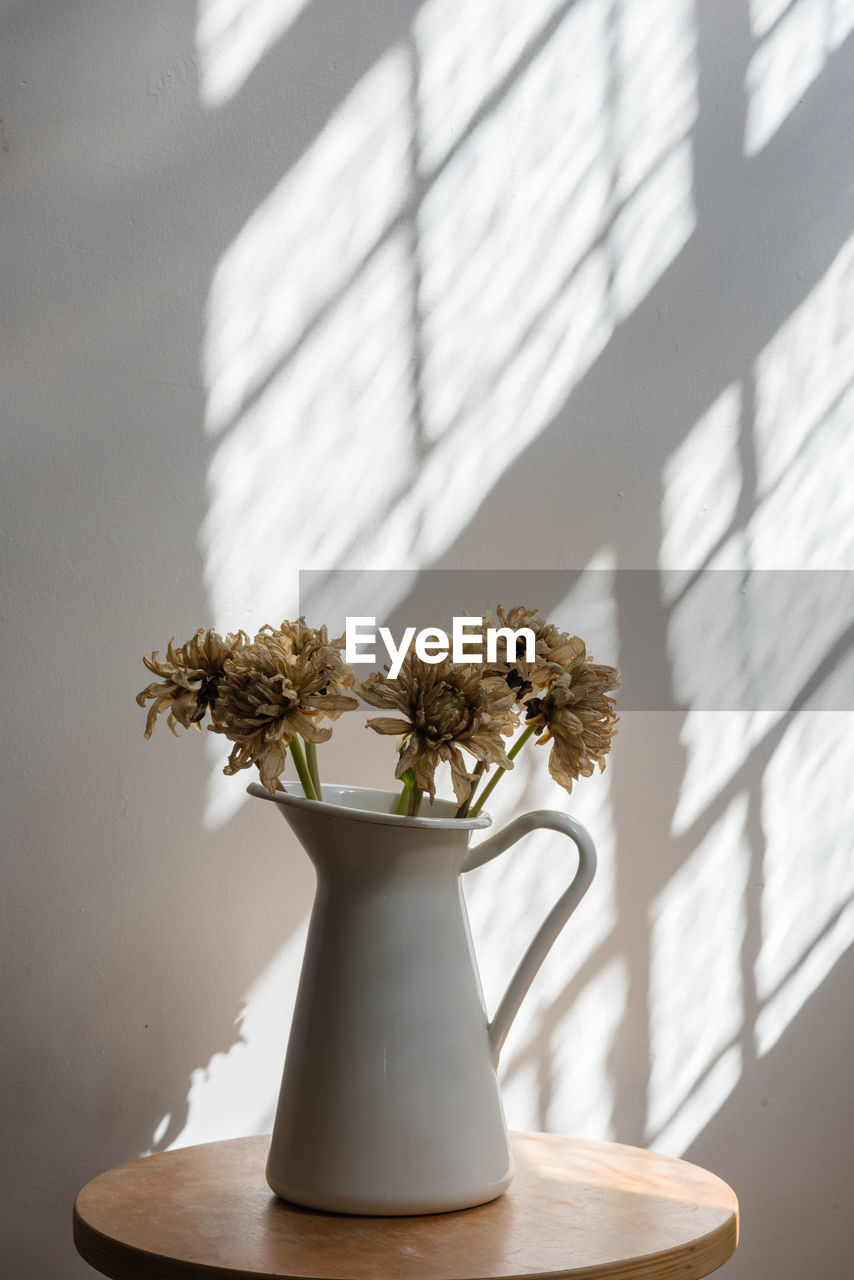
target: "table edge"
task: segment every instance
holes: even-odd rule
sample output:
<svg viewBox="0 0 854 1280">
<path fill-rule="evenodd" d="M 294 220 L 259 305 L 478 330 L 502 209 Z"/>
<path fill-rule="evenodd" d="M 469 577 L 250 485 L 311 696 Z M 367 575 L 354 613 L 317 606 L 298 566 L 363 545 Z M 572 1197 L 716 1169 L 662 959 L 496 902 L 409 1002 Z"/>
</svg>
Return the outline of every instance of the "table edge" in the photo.
<svg viewBox="0 0 854 1280">
<path fill-rule="evenodd" d="M 97 1175 L 78 1192 L 73 1204 L 73 1237 L 76 1250 L 86 1263 L 113 1280 L 175 1280 L 181 1276 L 189 1280 L 284 1280 L 329 1280 L 325 1275 L 251 1271 L 157 1254 L 105 1234 L 88 1222 L 79 1208 L 79 1202 L 91 1185 L 107 1174 L 151 1158 L 144 1155 Z M 728 1214 L 720 1224 L 694 1239 L 674 1256 L 674 1250 L 663 1250 L 621 1260 L 619 1274 L 613 1261 L 577 1268 L 466 1278 L 470 1280 L 605 1280 L 665 1280 L 699 1280 L 720 1268 L 734 1253 L 739 1242 L 740 1218 L 738 1199 L 726 1180 L 694 1163 L 695 1168 L 717 1180 L 729 1191 L 732 1201 Z M 261 1141 L 270 1137 L 267 1133 L 192 1145 L 198 1147 Z M 660 1152 L 624 1144 L 600 1140 L 575 1139 L 604 1147 L 612 1147 L 663 1156 Z M 572 1135 L 512 1131 L 510 1136 L 572 1139 Z M 664 1157 L 686 1165 L 693 1163 L 674 1156 Z"/>
</svg>

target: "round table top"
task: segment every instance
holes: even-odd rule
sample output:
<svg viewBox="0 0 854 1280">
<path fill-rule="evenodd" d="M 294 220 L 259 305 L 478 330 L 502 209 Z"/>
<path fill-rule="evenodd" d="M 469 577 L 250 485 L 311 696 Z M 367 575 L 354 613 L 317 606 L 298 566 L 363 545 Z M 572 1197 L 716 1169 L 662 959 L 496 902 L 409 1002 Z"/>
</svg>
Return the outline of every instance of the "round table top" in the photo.
<svg viewBox="0 0 854 1280">
<path fill-rule="evenodd" d="M 723 1264 L 736 1248 L 739 1212 L 733 1191 L 719 1177 L 686 1162 L 632 1147 L 546 1134 L 511 1134 L 516 1173 L 509 1189 L 501 1198 L 473 1209 L 421 1217 L 356 1217 L 308 1211 L 278 1200 L 266 1186 L 264 1171 L 269 1136 L 222 1141 L 148 1156 L 99 1175 L 80 1192 L 74 1207 L 75 1244 L 83 1259 L 114 1280 L 153 1278 L 324 1280 L 543 1280 L 547 1277 L 571 1277 L 575 1280 L 660 1280 L 702 1277 Z"/>
</svg>

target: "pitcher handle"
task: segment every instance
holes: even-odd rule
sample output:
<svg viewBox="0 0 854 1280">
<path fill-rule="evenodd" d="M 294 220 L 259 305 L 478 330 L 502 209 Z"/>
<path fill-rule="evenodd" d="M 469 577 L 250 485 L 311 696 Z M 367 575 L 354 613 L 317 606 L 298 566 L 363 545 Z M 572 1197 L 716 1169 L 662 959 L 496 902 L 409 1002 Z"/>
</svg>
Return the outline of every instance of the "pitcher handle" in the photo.
<svg viewBox="0 0 854 1280">
<path fill-rule="evenodd" d="M 596 851 L 591 837 L 584 827 L 570 816 L 551 810 L 538 810 L 524 815 L 512 821 L 499 832 L 469 851 L 462 870 L 468 871 L 481 866 L 495 858 L 526 835 L 537 829 L 553 830 L 569 837 L 577 846 L 579 861 L 577 871 L 571 883 L 544 920 L 523 956 L 488 1027 L 489 1038 L 493 1059 L 496 1064 L 508 1031 L 536 974 L 561 931 L 589 887 L 596 871 Z"/>
</svg>

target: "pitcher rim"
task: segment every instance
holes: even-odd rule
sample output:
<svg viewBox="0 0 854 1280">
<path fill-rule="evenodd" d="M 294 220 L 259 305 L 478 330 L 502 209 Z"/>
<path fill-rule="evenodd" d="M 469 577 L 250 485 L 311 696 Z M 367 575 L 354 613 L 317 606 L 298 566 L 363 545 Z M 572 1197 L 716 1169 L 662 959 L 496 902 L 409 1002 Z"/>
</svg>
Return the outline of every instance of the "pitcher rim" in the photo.
<svg viewBox="0 0 854 1280">
<path fill-rule="evenodd" d="M 325 798 L 321 801 L 308 799 L 299 789 L 300 783 L 288 782 L 279 785 L 282 789 L 272 795 L 261 783 L 248 784 L 247 793 L 255 798 L 264 799 L 288 807 L 293 807 L 345 817 L 356 821 L 377 823 L 383 825 L 439 830 L 473 831 L 487 829 L 491 824 L 491 817 L 485 812 L 474 817 L 458 818 L 448 815 L 441 817 L 403 815 L 360 807 L 346 803 L 337 803 Z M 331 784 L 323 783 L 325 797 L 334 794 L 338 799 L 343 795 L 358 798 L 362 796 L 385 797 L 390 809 L 397 801 L 400 793 L 383 789 L 345 784 Z M 453 802 L 441 799 L 437 803 L 451 807 Z"/>
</svg>

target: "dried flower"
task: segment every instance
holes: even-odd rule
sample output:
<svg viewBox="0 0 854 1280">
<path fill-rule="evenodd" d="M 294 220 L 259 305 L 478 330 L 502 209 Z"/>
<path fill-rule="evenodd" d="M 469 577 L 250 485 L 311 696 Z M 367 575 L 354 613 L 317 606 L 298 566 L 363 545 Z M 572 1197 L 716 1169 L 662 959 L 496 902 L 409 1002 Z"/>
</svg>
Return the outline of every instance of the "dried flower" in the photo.
<svg viewBox="0 0 854 1280">
<path fill-rule="evenodd" d="M 136 700 L 140 707 L 153 698 L 146 722 L 145 737 L 150 738 L 159 714 L 166 710 L 168 727 L 177 735 L 177 723 L 187 728 L 193 723 L 198 726 L 216 699 L 226 662 L 248 639 L 242 631 L 222 637 L 216 631 L 199 629 L 191 639 L 176 649 L 173 638 L 168 644 L 166 659 L 158 662 L 159 651 L 153 651 L 150 658 L 143 657 L 144 665 L 159 678 L 138 694 Z"/>
<path fill-rule="evenodd" d="M 527 659 L 525 642 L 517 642 L 515 654 L 507 653 L 505 659 L 490 663 L 484 668 L 485 674 L 501 675 L 513 691 L 517 703 L 522 704 L 558 679 L 585 647 L 579 638 L 570 636 L 542 618 L 538 611 L 521 606 L 516 606 L 506 611 L 499 605 L 496 611 L 497 618 L 493 619 L 491 615 L 484 620 L 484 636 L 487 627 L 508 628 L 514 632 L 526 627 L 533 632 L 535 640 L 535 655 L 532 661 Z M 500 656 L 503 647 L 500 643 L 498 651 Z"/>
<path fill-rule="evenodd" d="M 218 697 L 212 711 L 212 731 L 224 734 L 234 745 L 224 770 L 229 775 L 256 764 L 262 783 L 273 796 L 284 768 L 291 739 L 298 734 L 308 743 L 322 743 L 330 738 L 332 731 L 317 724 L 323 718 L 334 719 L 359 705 L 356 699 L 342 692 L 353 684 L 353 672 L 343 664 L 336 642 L 329 642 L 325 626 L 315 631 L 301 618 L 295 623 L 284 621 L 278 630 L 265 625 L 252 641 L 235 652 L 226 665 Z"/>
<path fill-rule="evenodd" d="M 377 733 L 403 735 L 406 740 L 395 772 L 398 780 L 411 768 L 417 787 L 435 797 L 435 770 L 441 761 L 449 762 L 455 795 L 462 805 L 469 797 L 478 776 L 468 772 L 462 750 L 484 764 L 496 763 L 510 769 L 503 740 L 518 723 L 514 708 L 514 695 L 503 679 L 484 675 L 480 668 L 452 663 L 448 658 L 434 664 L 426 664 L 411 650 L 405 657 L 399 675 L 394 679 L 377 672 L 355 686 L 359 694 L 370 705 L 403 713 L 398 717 L 376 717 L 367 722 Z"/>
<path fill-rule="evenodd" d="M 403 736 L 395 775 L 405 783 L 394 812 L 416 814 L 424 791 L 436 798 L 435 773 L 440 762 L 449 763 L 459 817 L 476 815 L 516 756 L 534 735 L 552 746 L 548 766 L 553 777 L 570 792 L 575 779 L 603 766 L 617 724 L 611 692 L 619 687 L 616 669 L 593 662 L 583 641 L 544 621 L 538 612 L 519 605 L 505 611 L 502 607 L 483 621 L 482 642 L 488 641 L 485 662 L 423 661 L 414 645 L 404 657 L 396 677 L 378 673 L 357 684 L 341 656 L 346 637 L 329 640 L 326 628 L 310 628 L 304 619 L 261 628 L 251 642 L 242 630 L 224 637 L 201 629 L 180 648 L 171 639 L 162 662 L 157 651 L 142 661 L 157 678 L 136 696 L 140 707 L 150 700 L 145 731 L 149 738 L 159 715 L 166 711 L 170 730 L 197 725 L 210 715 L 210 729 L 228 738 L 232 746 L 224 772 L 232 775 L 255 764 L 270 795 L 275 795 L 290 751 L 306 797 L 322 800 L 316 745 L 329 739 L 332 729 L 321 724 L 359 706 L 352 689 L 371 705 L 397 714 L 371 718 L 367 725 L 379 733 Z M 520 638 L 501 661 L 491 647 L 496 629 L 514 633 L 527 629 L 535 637 L 532 656 Z M 473 791 L 491 764 L 497 766 L 475 799 Z M 505 744 L 523 722 L 525 727 L 507 751 Z"/>
<path fill-rule="evenodd" d="M 525 707 L 528 724 L 538 732 L 545 730 L 540 739 L 541 745 L 552 742 L 552 749 L 549 758 L 549 770 L 553 778 L 569 792 L 578 776 L 590 776 L 596 763 L 602 771 L 615 729 L 616 721 L 613 698 L 608 695 L 619 687 L 619 677 L 616 668 L 596 663 L 587 656 L 585 646 L 580 642 L 581 646 L 566 670 L 543 694 L 529 699 Z"/>
</svg>

